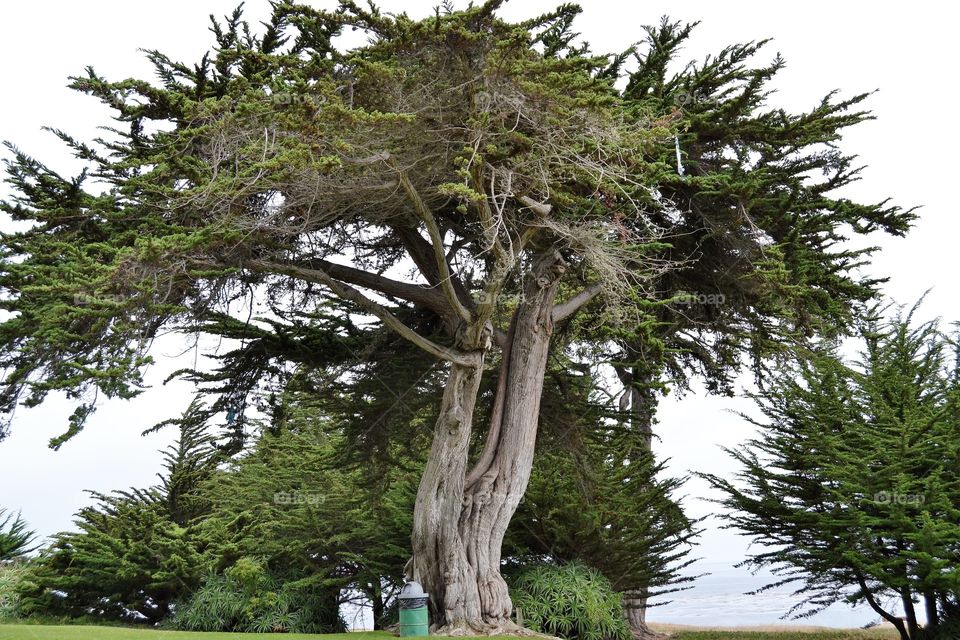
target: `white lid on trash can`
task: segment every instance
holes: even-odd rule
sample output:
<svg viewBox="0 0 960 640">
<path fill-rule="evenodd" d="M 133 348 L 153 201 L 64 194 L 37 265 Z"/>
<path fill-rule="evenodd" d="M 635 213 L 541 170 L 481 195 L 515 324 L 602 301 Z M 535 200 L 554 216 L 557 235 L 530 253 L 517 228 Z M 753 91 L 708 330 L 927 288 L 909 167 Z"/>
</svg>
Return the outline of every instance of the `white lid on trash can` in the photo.
<svg viewBox="0 0 960 640">
<path fill-rule="evenodd" d="M 422 587 L 418 582 L 412 581 L 404 585 L 399 596 L 399 599 L 409 599 L 426 598 L 430 595 L 424 592 Z"/>
</svg>

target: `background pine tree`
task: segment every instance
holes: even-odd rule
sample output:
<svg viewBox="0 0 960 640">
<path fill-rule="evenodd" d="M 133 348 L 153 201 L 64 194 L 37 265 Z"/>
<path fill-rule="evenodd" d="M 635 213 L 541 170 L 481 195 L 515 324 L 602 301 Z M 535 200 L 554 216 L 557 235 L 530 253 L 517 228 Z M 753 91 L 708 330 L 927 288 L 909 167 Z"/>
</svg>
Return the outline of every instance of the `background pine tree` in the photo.
<svg viewBox="0 0 960 640">
<path fill-rule="evenodd" d="M 797 582 L 805 597 L 793 610 L 806 616 L 835 602 L 866 603 L 897 628 L 904 639 L 957 637 L 960 587 L 960 427 L 957 417 L 957 362 L 950 359 L 950 342 L 933 322 L 915 324 L 913 311 L 884 319 L 872 314 L 859 331 L 865 347 L 858 362 L 845 365 L 836 346 L 825 346 L 807 360 L 780 373 L 756 398 L 765 420 L 753 420 L 761 435 L 731 453 L 741 466 L 737 483 L 713 476 L 704 476 L 726 495 L 720 503 L 729 510 L 729 525 L 748 533 L 763 550 L 750 555 L 749 564 L 770 567 L 782 578 L 777 584 Z M 928 622 L 926 630 L 920 627 L 917 608 L 922 605 Z M 891 603 L 901 608 L 905 622 L 893 615 Z"/>
</svg>

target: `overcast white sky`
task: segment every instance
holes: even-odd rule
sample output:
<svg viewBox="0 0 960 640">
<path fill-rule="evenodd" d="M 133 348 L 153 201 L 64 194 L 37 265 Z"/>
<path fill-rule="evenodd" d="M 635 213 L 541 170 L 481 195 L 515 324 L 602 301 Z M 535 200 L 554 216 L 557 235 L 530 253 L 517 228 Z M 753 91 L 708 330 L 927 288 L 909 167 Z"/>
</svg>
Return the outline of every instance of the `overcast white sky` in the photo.
<svg viewBox="0 0 960 640">
<path fill-rule="evenodd" d="M 663 14 L 686 21 L 702 20 L 685 53 L 698 59 L 730 43 L 773 37 L 763 61 L 780 51 L 787 61 L 771 103 L 793 110 L 809 109 L 828 91 L 839 88 L 844 96 L 879 88 L 868 104 L 878 118 L 848 132 L 843 147 L 859 155 L 868 167 L 861 182 L 846 191 L 850 197 L 873 201 L 889 196 L 903 206 L 923 205 L 917 225 L 907 239 L 876 238 L 882 248 L 870 273 L 891 278 L 885 292 L 900 302 L 911 303 L 931 287 L 923 315 L 960 321 L 956 266 L 960 231 L 955 203 L 960 118 L 956 117 L 957 4 L 945 2 L 717 2 L 688 0 L 631 2 L 587 1 L 577 27 L 597 51 L 619 51 L 642 37 L 641 25 L 656 23 Z M 83 140 L 93 137 L 108 112 L 94 99 L 66 90 L 67 75 L 81 75 L 86 64 L 108 78 L 151 77 L 152 70 L 138 49 L 159 49 L 176 59 L 193 62 L 209 47 L 207 15 L 229 13 L 236 0 L 171 0 L 150 3 L 110 0 L 86 2 L 38 1 L 0 3 L 0 67 L 4 97 L 0 102 L 0 136 L 67 174 L 78 169 L 55 138 L 39 130 L 45 125 L 58 127 Z M 104 404 L 83 432 L 55 453 L 45 443 L 63 430 L 70 407 L 61 400 L 18 413 L 11 436 L 0 444 L 0 506 L 22 510 L 24 517 L 44 535 L 70 527 L 72 513 L 88 502 L 84 489 L 102 491 L 151 484 L 160 465 L 157 450 L 170 440 L 172 432 L 140 437 L 143 426 L 180 413 L 189 401 L 189 390 L 183 383 L 159 387 L 165 374 L 193 360 L 192 352 L 175 363 L 179 342 L 158 344 L 158 367 L 149 375 L 156 388 L 133 401 Z M 661 403 L 658 454 L 672 458 L 671 469 L 676 475 L 694 470 L 728 474 L 731 466 L 718 447 L 736 445 L 752 433 L 747 424 L 729 411 L 750 409 L 745 401 L 693 395 L 678 400 L 670 398 Z M 734 561 L 743 558 L 745 542 L 710 523 L 697 554 L 711 560 Z M 558 2 L 514 1 L 501 10 L 506 18 L 529 17 L 553 8 Z M 432 11 L 434 0 L 392 1 L 379 3 L 385 11 L 403 10 L 420 17 Z M 690 481 L 687 505 L 695 516 L 711 512 L 702 483 Z M 259 19 L 267 14 L 266 1 L 248 0 L 249 17 Z"/>
</svg>

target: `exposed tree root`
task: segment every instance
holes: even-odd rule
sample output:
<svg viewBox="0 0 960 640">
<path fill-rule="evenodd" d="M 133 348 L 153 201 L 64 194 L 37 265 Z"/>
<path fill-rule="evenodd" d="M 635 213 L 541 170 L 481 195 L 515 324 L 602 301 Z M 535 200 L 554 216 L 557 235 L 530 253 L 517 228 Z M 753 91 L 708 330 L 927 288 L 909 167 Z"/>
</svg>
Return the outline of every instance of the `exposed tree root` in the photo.
<svg viewBox="0 0 960 640">
<path fill-rule="evenodd" d="M 657 632 L 644 625 L 643 630 L 633 630 L 632 635 L 635 640 L 667 640 L 672 637 L 671 635 Z"/>
<path fill-rule="evenodd" d="M 560 640 L 555 637 L 528 629 L 517 624 L 512 621 L 507 620 L 494 623 L 474 624 L 462 623 L 442 626 L 438 628 L 431 626 L 430 635 L 455 637 L 472 636 L 507 636 L 531 638 L 538 638 L 544 640 Z"/>
</svg>

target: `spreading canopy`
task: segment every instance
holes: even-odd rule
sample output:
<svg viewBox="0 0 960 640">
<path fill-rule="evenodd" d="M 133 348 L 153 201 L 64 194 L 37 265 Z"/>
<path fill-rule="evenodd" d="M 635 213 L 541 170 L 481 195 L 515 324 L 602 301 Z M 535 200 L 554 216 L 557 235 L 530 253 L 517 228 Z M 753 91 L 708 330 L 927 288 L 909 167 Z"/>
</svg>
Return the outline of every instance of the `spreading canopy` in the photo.
<svg viewBox="0 0 960 640">
<path fill-rule="evenodd" d="M 605 288 L 608 300 L 630 308 L 638 286 L 657 266 L 648 254 L 663 230 L 648 220 L 647 203 L 653 198 L 646 159 L 655 140 L 669 135 L 668 123 L 627 112 L 604 69 L 608 61 L 578 52 L 556 55 L 556 29 L 577 10 L 570 6 L 521 24 L 508 24 L 492 15 L 499 1 L 419 21 L 364 11 L 348 2 L 332 13 L 279 1 L 262 36 L 253 34 L 238 12 L 213 28 L 218 46 L 193 67 L 150 51 L 160 84 L 133 79 L 110 83 L 90 69 L 70 85 L 109 104 L 124 128 L 90 146 L 55 131 L 91 169 L 66 179 L 15 148 L 6 169 L 15 194 L 0 207 L 27 229 L 2 235 L 1 307 L 12 314 L 0 327 L 0 361 L 5 371 L 3 409 L 10 413 L 20 399 L 34 405 L 55 389 L 78 401 L 67 437 L 82 427 L 97 395 L 128 398 L 140 391 L 151 339 L 168 329 L 228 335 L 239 332 L 237 307 L 255 294 L 264 301 L 252 323 L 299 342 L 326 297 L 338 298 L 352 312 L 371 316 L 434 356 L 454 362 L 492 337 L 502 343 L 523 275 L 543 252 L 559 251 L 566 267 L 557 319 L 565 318 Z M 346 26 L 368 34 L 369 44 L 344 52 L 333 42 Z M 425 314 L 438 336 L 426 337 L 408 317 Z"/>
</svg>

